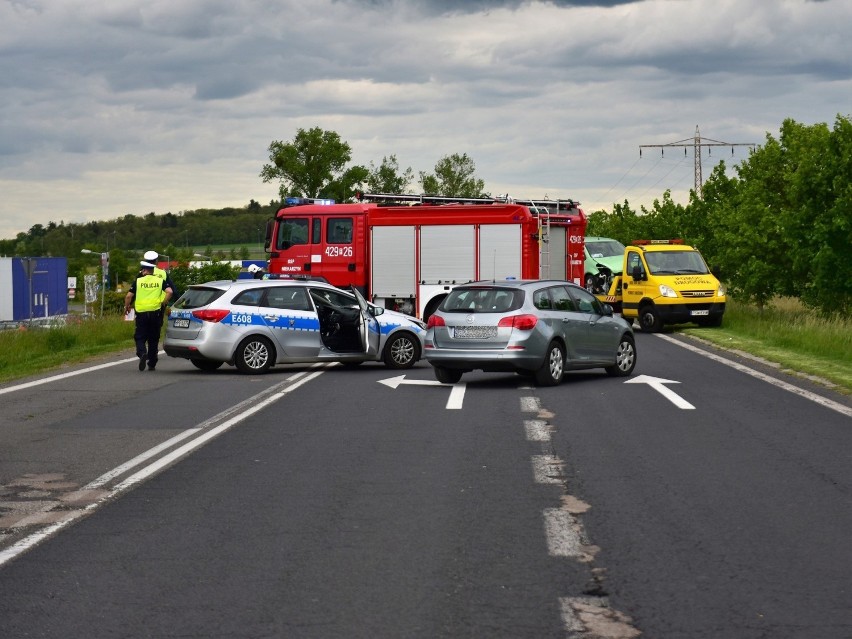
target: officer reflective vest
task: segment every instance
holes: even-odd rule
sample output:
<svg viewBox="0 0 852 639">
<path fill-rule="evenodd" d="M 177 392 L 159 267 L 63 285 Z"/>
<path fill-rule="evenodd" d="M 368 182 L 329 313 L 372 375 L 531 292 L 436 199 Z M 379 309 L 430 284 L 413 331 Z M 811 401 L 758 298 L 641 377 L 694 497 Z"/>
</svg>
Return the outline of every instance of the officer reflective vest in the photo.
<svg viewBox="0 0 852 639">
<path fill-rule="evenodd" d="M 147 312 L 159 310 L 165 297 L 164 284 L 164 280 L 152 274 L 138 277 L 136 281 L 136 288 L 134 300 L 134 305 L 136 312 Z"/>
</svg>

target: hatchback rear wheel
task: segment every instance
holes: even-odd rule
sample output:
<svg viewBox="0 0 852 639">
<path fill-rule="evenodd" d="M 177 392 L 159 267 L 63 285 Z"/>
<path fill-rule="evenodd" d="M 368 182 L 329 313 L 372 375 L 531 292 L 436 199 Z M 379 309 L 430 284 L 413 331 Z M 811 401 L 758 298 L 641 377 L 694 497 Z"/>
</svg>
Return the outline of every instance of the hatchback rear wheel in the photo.
<svg viewBox="0 0 852 639">
<path fill-rule="evenodd" d="M 445 384 L 454 384 L 460 381 L 463 371 L 455 369 L 451 369 L 437 366 L 434 366 L 434 373 L 437 380 L 438 381 Z"/>
<path fill-rule="evenodd" d="M 560 383 L 564 374 L 565 356 L 564 350 L 558 342 L 552 341 L 548 346 L 546 355 L 541 367 L 536 371 L 535 378 L 537 384 L 543 386 L 554 386 Z"/>
<path fill-rule="evenodd" d="M 272 365 L 274 357 L 272 345 L 266 338 L 259 336 L 251 336 L 242 341 L 237 348 L 235 355 L 235 365 L 240 372 L 252 374 L 266 373 Z"/>
</svg>

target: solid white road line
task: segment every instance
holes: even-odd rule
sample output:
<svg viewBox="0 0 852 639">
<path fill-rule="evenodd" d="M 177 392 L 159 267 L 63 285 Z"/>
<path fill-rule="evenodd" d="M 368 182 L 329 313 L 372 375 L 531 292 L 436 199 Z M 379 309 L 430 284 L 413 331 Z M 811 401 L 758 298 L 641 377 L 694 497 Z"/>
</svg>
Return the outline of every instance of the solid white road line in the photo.
<svg viewBox="0 0 852 639">
<path fill-rule="evenodd" d="M 0 390 L 0 395 L 56 381 L 99 370 L 131 362 L 138 362 L 138 358 L 134 356 L 133 358 L 115 361 L 61 374 L 1 389 Z M 164 350 L 159 352 L 164 355 Z"/>
<path fill-rule="evenodd" d="M 655 334 L 660 338 L 703 356 L 718 362 L 795 394 L 842 414 L 852 417 L 852 409 L 839 403 L 816 394 L 794 385 L 775 378 L 737 362 L 729 360 L 725 358 L 687 343 L 682 342 L 664 334 Z"/>
<path fill-rule="evenodd" d="M 135 486 L 234 426 L 308 382 L 322 374 L 324 370 L 318 370 L 296 381 L 303 373 L 292 376 L 272 389 L 272 395 L 269 389 L 230 408 L 203 423 L 211 423 L 219 417 L 231 415 L 239 407 L 239 413 L 179 448 L 142 469 L 107 491 L 96 501 L 79 510 L 69 511 L 68 516 L 62 520 L 46 527 L 20 540 L 6 549 L 0 550 L 0 566 L 20 555 L 56 533 L 63 528 Z M 138 456 L 103 475 L 89 484 L 84 488 L 94 488 L 102 485 L 181 440 L 205 429 L 197 427 L 186 430 L 167 441 Z M 290 384 L 279 391 L 273 390 L 285 384 Z M 269 396 L 258 403 L 257 398 L 265 395 Z"/>
</svg>

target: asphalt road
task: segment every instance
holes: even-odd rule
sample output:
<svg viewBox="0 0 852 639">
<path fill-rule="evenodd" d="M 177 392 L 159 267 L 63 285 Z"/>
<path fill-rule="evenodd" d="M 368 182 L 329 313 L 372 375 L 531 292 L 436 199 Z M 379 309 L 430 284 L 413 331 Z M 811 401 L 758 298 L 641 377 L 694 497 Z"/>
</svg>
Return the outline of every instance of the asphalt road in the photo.
<svg viewBox="0 0 852 639">
<path fill-rule="evenodd" d="M 456 387 L 438 386 L 425 362 L 403 375 L 369 363 L 357 369 L 287 366 L 255 378 L 227 368 L 205 375 L 183 361 L 163 358 L 155 373 L 139 372 L 129 353 L 91 372 L 72 367 L 64 378 L 3 385 L 0 394 L 0 637 L 455 637 L 852 638 L 852 465 L 852 410 L 848 399 L 728 356 L 712 359 L 684 347 L 677 337 L 639 334 L 639 363 L 631 379 L 608 378 L 602 371 L 573 373 L 557 388 L 533 388 L 516 375 L 472 373 Z"/>
</svg>

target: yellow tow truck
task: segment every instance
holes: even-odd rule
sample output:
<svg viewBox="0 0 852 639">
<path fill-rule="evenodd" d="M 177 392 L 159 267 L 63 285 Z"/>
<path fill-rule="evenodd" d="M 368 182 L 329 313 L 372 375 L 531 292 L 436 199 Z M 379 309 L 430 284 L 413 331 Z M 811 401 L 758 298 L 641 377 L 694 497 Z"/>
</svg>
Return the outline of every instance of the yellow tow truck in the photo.
<svg viewBox="0 0 852 639">
<path fill-rule="evenodd" d="M 595 295 L 602 301 L 609 304 L 626 319 L 636 321 L 644 332 L 658 332 L 665 324 L 695 323 L 701 326 L 721 326 L 726 303 L 726 289 L 710 271 L 698 250 L 684 244 L 682 240 L 668 240 L 637 240 L 625 248 L 622 273 L 615 276 L 607 293 Z"/>
</svg>

